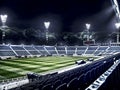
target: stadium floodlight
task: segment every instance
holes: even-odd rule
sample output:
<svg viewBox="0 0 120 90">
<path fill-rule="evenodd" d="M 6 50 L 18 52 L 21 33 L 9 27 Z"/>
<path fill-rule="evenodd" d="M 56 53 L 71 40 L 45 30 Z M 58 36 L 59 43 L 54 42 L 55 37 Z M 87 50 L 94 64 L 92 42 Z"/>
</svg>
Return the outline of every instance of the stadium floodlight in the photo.
<svg viewBox="0 0 120 90">
<path fill-rule="evenodd" d="M 117 36 L 117 43 L 119 43 L 119 35 L 120 23 L 115 23 L 116 28 L 118 29 Z"/>
<path fill-rule="evenodd" d="M 89 31 L 91 24 L 86 23 L 85 26 L 86 24 L 87 31 L 87 35 L 86 38 L 87 36 L 87 41 L 91 40 L 90 39 L 90 32 Z"/>
<path fill-rule="evenodd" d="M 5 32 L 6 27 L 5 22 L 6 24 L 7 18 L 9 16 L 5 15 L 0 15 L 2 23 L 2 28 L 1 26 L 2 34 L 2 43 L 4 44 Z"/>
<path fill-rule="evenodd" d="M 50 24 L 49 20 L 48 22 L 44 22 L 44 25 L 46 29 L 46 41 L 48 44 L 48 34 L 49 36 L 48 31 Z"/>
<path fill-rule="evenodd" d="M 120 27 L 120 23 L 115 23 L 115 26 L 118 30 Z"/>
<path fill-rule="evenodd" d="M 6 20 L 7 22 L 7 17 L 9 16 L 5 15 L 0 15 L 3 26 L 5 26 Z"/>
<path fill-rule="evenodd" d="M 48 29 L 50 25 L 50 22 L 44 22 L 45 28 Z"/>
<path fill-rule="evenodd" d="M 89 31 L 91 24 L 86 23 L 86 27 Z"/>
<path fill-rule="evenodd" d="M 116 7 L 118 7 L 118 3 L 117 0 L 113 0 L 114 3 Z"/>
<path fill-rule="evenodd" d="M 111 0 L 112 2 L 113 7 L 117 17 L 120 19 L 120 15 L 119 6 L 117 0 Z"/>
</svg>

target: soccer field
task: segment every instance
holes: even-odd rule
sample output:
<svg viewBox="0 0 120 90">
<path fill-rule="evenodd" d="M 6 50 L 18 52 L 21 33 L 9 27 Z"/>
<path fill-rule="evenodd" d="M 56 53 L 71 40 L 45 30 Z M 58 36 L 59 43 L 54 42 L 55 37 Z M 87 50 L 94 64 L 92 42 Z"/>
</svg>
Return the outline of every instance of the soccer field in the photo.
<svg viewBox="0 0 120 90">
<path fill-rule="evenodd" d="M 0 80 L 3 80 L 13 78 L 24 76 L 28 73 L 30 72 L 39 73 L 43 73 L 47 71 L 53 70 L 64 67 L 72 65 L 74 65 L 76 60 L 80 60 L 83 59 L 81 60 L 85 59 L 84 60 L 88 58 L 86 57 L 66 57 L 68 56 L 64 57 L 59 57 L 55 56 L 57 57 L 53 56 L 55 57 L 48 57 L 32 58 L 17 59 L 11 60 L 1 60 L 0 63 Z"/>
</svg>

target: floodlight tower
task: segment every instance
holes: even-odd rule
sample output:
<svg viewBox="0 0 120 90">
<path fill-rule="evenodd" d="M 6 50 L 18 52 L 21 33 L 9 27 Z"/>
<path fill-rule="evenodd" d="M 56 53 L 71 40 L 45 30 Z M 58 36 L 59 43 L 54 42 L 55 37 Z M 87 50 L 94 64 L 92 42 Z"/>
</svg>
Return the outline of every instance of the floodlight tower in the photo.
<svg viewBox="0 0 120 90">
<path fill-rule="evenodd" d="M 119 35 L 120 23 L 115 23 L 116 28 L 118 29 L 117 36 L 117 43 L 119 43 Z"/>
<path fill-rule="evenodd" d="M 48 31 L 50 24 L 49 20 L 48 22 L 44 22 L 44 25 L 46 29 L 46 41 L 48 44 L 48 40 L 49 36 L 47 35 L 49 35 L 49 31 Z"/>
<path fill-rule="evenodd" d="M 89 30 L 91 25 L 91 24 L 86 23 L 85 26 L 86 24 L 86 28 L 88 33 L 87 37 L 87 41 L 89 41 L 90 37 L 89 33 L 90 34 Z"/>
<path fill-rule="evenodd" d="M 120 23 L 120 15 L 119 6 L 117 0 L 111 0 L 112 2 L 113 7 L 116 14 L 118 21 L 117 19 L 117 23 L 115 23 L 115 25 L 118 31 L 117 32 L 117 40 L 116 40 L 118 44 L 119 42 L 119 35 Z"/>
<path fill-rule="evenodd" d="M 9 16 L 5 15 L 0 15 L 2 24 L 1 31 L 2 29 L 2 44 L 4 44 L 5 32 L 6 27 L 5 22 L 6 24 L 7 18 Z"/>
<path fill-rule="evenodd" d="M 113 7 L 116 14 L 116 15 L 119 19 L 120 21 L 120 15 L 119 6 L 117 0 L 111 0 L 112 2 Z"/>
</svg>

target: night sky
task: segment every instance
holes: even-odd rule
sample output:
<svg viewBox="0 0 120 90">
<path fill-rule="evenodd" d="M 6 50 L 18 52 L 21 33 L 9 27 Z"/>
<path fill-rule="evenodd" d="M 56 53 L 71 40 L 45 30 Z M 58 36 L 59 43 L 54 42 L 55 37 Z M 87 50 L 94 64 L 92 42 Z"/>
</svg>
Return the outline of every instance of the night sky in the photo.
<svg viewBox="0 0 120 90">
<path fill-rule="evenodd" d="M 30 24 L 35 26 L 39 26 L 39 21 L 44 18 L 45 19 L 55 20 L 56 18 L 56 22 L 61 23 L 62 23 L 62 26 L 67 28 L 74 26 L 74 23 L 79 21 L 83 26 L 83 23 L 88 22 L 92 23 L 92 19 L 89 18 L 92 18 L 107 8 L 111 6 L 111 4 L 110 0 L 75 0 L 2 0 L 4 1 L 0 1 L 0 12 L 3 13 L 8 14 L 9 17 L 7 21 L 8 21 L 8 25 L 13 25 L 13 26 L 21 24 L 25 25 L 25 24 L 29 25 Z"/>
<path fill-rule="evenodd" d="M 91 30 L 97 32 L 101 32 L 103 33 L 108 32 L 110 33 L 115 31 L 115 28 L 113 24 L 116 22 L 115 14 L 113 9 L 112 8 L 111 0 L 0 0 L 0 13 L 3 14 L 8 14 L 7 25 L 10 27 L 29 28 L 28 27 L 38 28 L 42 29 L 44 27 L 43 24 L 44 21 L 50 21 L 51 23 L 51 25 L 50 30 L 54 32 L 60 31 L 61 32 L 76 32 L 83 31 L 85 28 L 85 23 L 90 23 L 91 25 Z M 1 21 L 0 23 L 1 25 Z"/>
</svg>

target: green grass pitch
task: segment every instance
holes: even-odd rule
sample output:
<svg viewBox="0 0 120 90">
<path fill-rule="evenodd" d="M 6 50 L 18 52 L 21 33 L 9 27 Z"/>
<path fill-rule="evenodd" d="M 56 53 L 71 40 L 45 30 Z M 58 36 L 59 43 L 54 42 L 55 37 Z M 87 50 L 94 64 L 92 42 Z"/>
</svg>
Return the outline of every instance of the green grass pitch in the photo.
<svg viewBox="0 0 120 90">
<path fill-rule="evenodd" d="M 44 72 L 52 70 L 57 69 L 68 66 L 73 65 L 74 65 L 76 60 L 81 60 L 81 59 L 83 60 L 84 59 L 85 61 L 86 57 L 66 57 L 68 56 L 62 57 L 55 56 L 53 57 L 48 57 L 32 58 L 17 59 L 11 60 L 1 60 L 0 63 L 0 80 L 3 80 L 13 78 L 24 76 L 28 73 L 30 72 L 39 73 L 44 73 Z"/>
</svg>

